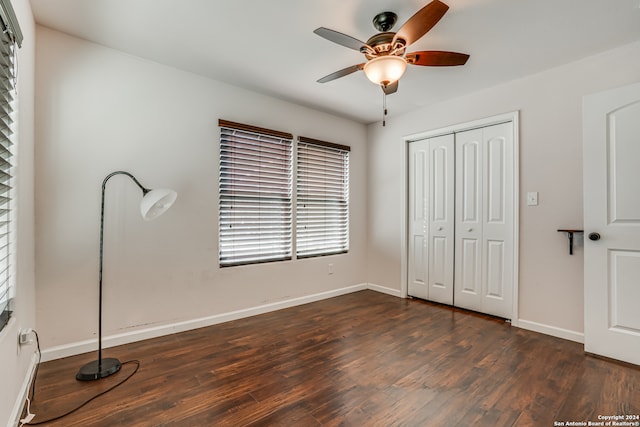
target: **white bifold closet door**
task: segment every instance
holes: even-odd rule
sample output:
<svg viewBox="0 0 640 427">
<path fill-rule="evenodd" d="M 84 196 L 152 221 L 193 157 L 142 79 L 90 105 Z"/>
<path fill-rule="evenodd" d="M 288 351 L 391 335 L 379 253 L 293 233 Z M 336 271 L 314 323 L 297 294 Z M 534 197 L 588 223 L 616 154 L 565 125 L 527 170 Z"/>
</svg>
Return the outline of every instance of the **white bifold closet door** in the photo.
<svg viewBox="0 0 640 427">
<path fill-rule="evenodd" d="M 454 135 L 451 134 L 413 142 L 409 146 L 409 238 L 408 293 L 413 296 L 447 304 L 453 304 L 454 230 L 455 217 L 454 212 Z"/>
<path fill-rule="evenodd" d="M 513 126 L 512 122 L 456 133 L 456 204 L 454 300 L 456 306 L 511 319 L 513 310 L 514 220 L 514 201 Z"/>
<path fill-rule="evenodd" d="M 513 307 L 514 199 L 513 123 L 505 123 L 417 141 L 409 143 L 409 217 L 408 295 L 511 319 Z"/>
</svg>

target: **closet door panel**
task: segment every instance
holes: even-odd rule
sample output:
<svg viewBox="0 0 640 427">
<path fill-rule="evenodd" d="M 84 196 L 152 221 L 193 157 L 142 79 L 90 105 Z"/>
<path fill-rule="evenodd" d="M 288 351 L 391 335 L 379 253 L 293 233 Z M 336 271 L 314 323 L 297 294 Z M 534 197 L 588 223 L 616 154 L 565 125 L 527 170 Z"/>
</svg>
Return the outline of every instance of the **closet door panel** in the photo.
<svg viewBox="0 0 640 427">
<path fill-rule="evenodd" d="M 419 141 L 409 144 L 409 220 L 408 295 L 426 299 L 428 295 L 428 202 L 428 147 L 426 141 Z"/>
<path fill-rule="evenodd" d="M 454 305 L 461 307 L 511 319 L 513 304 L 513 202 L 513 146 L 512 123 L 507 123 L 463 132 L 456 134 L 456 209 Z"/>
<path fill-rule="evenodd" d="M 485 170 L 483 175 L 484 187 L 483 214 L 484 218 L 483 229 L 483 245 L 484 249 L 483 260 L 483 291 L 482 312 L 511 319 L 513 303 L 513 229 L 513 179 L 513 128 L 511 123 L 506 123 L 483 128 L 484 160 Z"/>
<path fill-rule="evenodd" d="M 482 255 L 483 251 L 482 234 L 483 200 L 482 175 L 483 165 L 482 130 L 478 129 L 456 134 L 456 196 L 455 257 L 454 302 L 457 306 L 478 311 L 482 308 Z"/>
<path fill-rule="evenodd" d="M 427 245 L 423 236 L 416 235 L 414 236 L 413 249 L 414 258 L 413 259 L 413 281 L 417 284 L 421 286 L 426 286 L 427 278 L 426 266 L 424 261 L 426 258 L 425 250 Z"/>
<path fill-rule="evenodd" d="M 429 153 L 429 184 L 430 191 L 429 204 L 430 208 L 429 213 L 429 288 L 428 299 L 447 304 L 453 304 L 454 252 L 454 227 L 455 223 L 454 208 L 455 204 L 454 195 L 454 160 L 455 138 L 453 134 L 428 139 Z"/>
<path fill-rule="evenodd" d="M 431 288 L 437 288 L 433 291 L 436 292 L 446 289 L 448 284 L 449 274 L 447 267 L 449 263 L 448 261 L 447 246 L 447 239 L 442 237 L 434 237 L 431 242 L 431 254 L 429 274 L 430 278 L 429 281 Z"/>
<path fill-rule="evenodd" d="M 486 140 L 486 179 L 487 185 L 485 194 L 486 200 L 486 222 L 489 224 L 504 224 L 505 220 L 505 155 L 505 137 L 498 136 Z"/>
<path fill-rule="evenodd" d="M 462 224 L 473 225 L 479 225 L 481 220 L 481 190 L 482 176 L 480 175 L 482 154 L 479 137 L 482 133 L 478 131 L 473 131 L 463 136 L 458 139 L 463 139 L 459 145 L 457 157 L 459 161 L 456 167 L 459 172 L 457 180 L 459 184 L 458 189 L 460 196 L 457 201 L 461 215 L 459 219 Z"/>
<path fill-rule="evenodd" d="M 504 296 L 504 241 L 494 241 L 488 240 L 486 248 L 486 292 L 485 297 L 501 300 Z"/>
<path fill-rule="evenodd" d="M 460 283 L 456 285 L 462 295 L 456 295 L 456 302 L 458 302 L 467 295 L 469 299 L 478 298 L 481 292 L 481 279 L 480 275 L 481 255 L 478 239 L 467 239 L 463 238 L 456 259 L 458 273 L 455 280 Z"/>
</svg>

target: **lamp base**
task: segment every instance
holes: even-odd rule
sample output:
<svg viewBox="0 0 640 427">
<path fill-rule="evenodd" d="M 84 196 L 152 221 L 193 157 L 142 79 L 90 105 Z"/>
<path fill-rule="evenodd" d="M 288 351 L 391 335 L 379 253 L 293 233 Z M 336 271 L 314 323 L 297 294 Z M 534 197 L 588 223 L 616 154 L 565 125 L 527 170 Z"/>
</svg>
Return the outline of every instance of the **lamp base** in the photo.
<svg viewBox="0 0 640 427">
<path fill-rule="evenodd" d="M 103 358 L 103 359 L 90 362 L 83 366 L 76 375 L 76 379 L 82 381 L 88 381 L 97 380 L 111 375 L 119 371 L 121 367 L 121 364 L 119 360 L 114 358 Z"/>
</svg>

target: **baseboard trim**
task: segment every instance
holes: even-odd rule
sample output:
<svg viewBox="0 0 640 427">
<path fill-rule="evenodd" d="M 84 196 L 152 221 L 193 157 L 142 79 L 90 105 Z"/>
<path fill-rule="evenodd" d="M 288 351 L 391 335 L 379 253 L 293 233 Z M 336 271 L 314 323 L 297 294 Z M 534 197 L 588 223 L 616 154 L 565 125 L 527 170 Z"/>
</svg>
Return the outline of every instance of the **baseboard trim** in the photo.
<svg viewBox="0 0 640 427">
<path fill-rule="evenodd" d="M 107 348 L 195 329 L 214 325 L 300 305 L 318 301 L 367 289 L 394 295 L 395 290 L 367 283 L 357 285 L 290 299 L 220 314 L 137 330 L 103 337 L 103 348 Z M 49 361 L 97 350 L 97 339 L 91 339 L 53 347 L 43 350 L 42 355 L 42 361 Z"/>
<path fill-rule="evenodd" d="M 394 289 L 377 285 L 370 283 L 367 284 L 367 289 L 393 296 L 400 298 L 402 297 L 401 290 L 399 289 Z"/>
<path fill-rule="evenodd" d="M 279 310 L 347 294 L 367 289 L 396 297 L 402 298 L 401 290 L 386 287 L 370 283 L 363 283 L 357 285 L 290 299 L 220 314 L 137 330 L 103 337 L 103 348 L 108 348 L 130 343 L 186 331 L 214 325 Z M 512 326 L 584 344 L 584 334 L 582 333 L 522 319 L 517 319 Z M 42 362 L 63 358 L 96 350 L 96 339 L 91 339 L 49 348 L 42 351 Z M 32 361 L 32 373 L 36 363 Z M 20 414 L 23 408 L 19 408 Z"/>
<path fill-rule="evenodd" d="M 536 322 L 520 319 L 518 318 L 517 327 L 528 330 L 549 335 L 568 340 L 584 344 L 584 333 L 577 332 Z"/>
<path fill-rule="evenodd" d="M 18 397 L 14 405 L 11 416 L 9 418 L 9 422 L 8 427 L 17 427 L 19 424 L 29 391 L 38 362 L 37 353 L 34 351 L 31 357 L 29 368 L 18 393 Z"/>
</svg>

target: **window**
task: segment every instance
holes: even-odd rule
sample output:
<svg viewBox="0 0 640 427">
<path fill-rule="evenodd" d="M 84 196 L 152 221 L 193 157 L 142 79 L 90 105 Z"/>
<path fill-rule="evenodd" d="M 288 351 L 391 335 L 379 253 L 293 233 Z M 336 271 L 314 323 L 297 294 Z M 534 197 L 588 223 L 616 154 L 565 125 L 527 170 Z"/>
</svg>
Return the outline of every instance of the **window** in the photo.
<svg viewBox="0 0 640 427">
<path fill-rule="evenodd" d="M 349 159 L 350 147 L 325 142 L 299 136 L 297 149 L 296 224 L 296 252 L 297 258 L 348 252 L 349 244 L 349 217 L 348 213 L 349 197 Z"/>
<path fill-rule="evenodd" d="M 12 162 L 13 152 L 13 122 L 14 100 L 16 80 L 16 59 L 17 49 L 22 41 L 22 35 L 13 10 L 9 0 L 0 0 L 0 23 L 2 32 L 0 36 L 0 174 L 0 331 L 7 324 L 11 314 L 11 299 L 13 295 L 12 260 L 13 256 L 11 234 L 14 229 L 13 219 L 11 215 L 11 201 L 13 193 L 12 184 L 13 166 Z"/>
<path fill-rule="evenodd" d="M 220 120 L 219 225 L 219 258 L 220 266 L 225 266 L 292 259 L 292 135 L 286 133 Z"/>
</svg>

